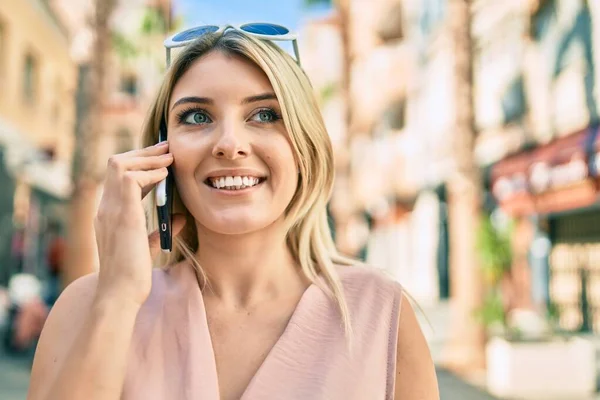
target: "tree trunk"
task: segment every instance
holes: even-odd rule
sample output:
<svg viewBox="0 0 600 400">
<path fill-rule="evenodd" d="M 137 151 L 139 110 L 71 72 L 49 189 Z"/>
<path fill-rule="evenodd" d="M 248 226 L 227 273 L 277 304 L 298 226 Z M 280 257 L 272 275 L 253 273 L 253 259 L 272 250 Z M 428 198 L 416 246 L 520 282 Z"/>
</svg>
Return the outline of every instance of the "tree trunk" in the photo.
<svg viewBox="0 0 600 400">
<path fill-rule="evenodd" d="M 483 326 L 474 319 L 474 311 L 481 306 L 483 298 L 483 288 L 482 275 L 478 261 L 475 243 L 481 213 L 482 193 L 482 184 L 481 173 L 474 157 L 474 148 L 476 133 L 474 116 L 473 93 L 473 56 L 472 52 L 470 0 L 451 0 L 449 11 L 454 47 L 455 102 L 456 114 L 453 147 L 456 169 L 448 182 L 449 210 L 451 290 L 452 312 L 452 324 L 446 358 L 449 367 L 459 373 L 469 372 L 485 367 L 485 334 Z"/>
<path fill-rule="evenodd" d="M 335 2 L 339 18 L 339 26 L 341 41 L 341 45 L 342 69 L 340 75 L 340 90 L 344 105 L 344 121 L 346 152 L 343 157 L 339 158 L 338 170 L 336 172 L 338 184 L 344 182 L 345 188 L 341 192 L 337 192 L 337 195 L 342 195 L 344 199 L 339 201 L 349 202 L 352 198 L 353 184 L 351 153 L 352 136 L 351 132 L 352 110 L 351 85 L 351 70 L 352 64 L 350 34 L 350 0 L 336 0 Z M 336 223 L 336 244 L 341 252 L 348 255 L 353 256 L 351 248 L 346 243 L 348 220 L 352 217 L 338 210 L 338 213 L 333 215 Z M 349 211 L 351 214 L 355 211 L 353 204 Z"/>
<path fill-rule="evenodd" d="M 102 115 L 104 103 L 106 96 L 106 66 L 110 48 L 111 32 L 109 24 L 111 16 L 116 8 L 117 0 L 95 0 L 95 14 L 93 20 L 94 46 L 88 74 L 84 66 L 80 68 L 80 88 L 81 92 L 78 96 L 78 121 L 76 131 L 76 139 L 73 174 L 74 188 L 71 199 L 70 206 L 68 241 L 66 263 L 63 278 L 64 287 L 76 279 L 93 271 L 97 263 L 96 246 L 93 223 L 96 210 L 96 199 L 102 177 L 98 162 L 99 155 L 98 140 L 102 132 Z"/>
</svg>

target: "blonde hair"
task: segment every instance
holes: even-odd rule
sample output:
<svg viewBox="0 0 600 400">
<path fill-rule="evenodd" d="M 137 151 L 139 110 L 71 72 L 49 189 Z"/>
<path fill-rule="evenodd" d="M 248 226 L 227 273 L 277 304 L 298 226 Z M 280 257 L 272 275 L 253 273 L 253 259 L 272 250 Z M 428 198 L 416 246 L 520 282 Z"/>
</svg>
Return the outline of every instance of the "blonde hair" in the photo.
<svg viewBox="0 0 600 400">
<path fill-rule="evenodd" d="M 332 191 L 334 176 L 334 168 L 332 146 L 308 78 L 292 57 L 271 42 L 258 39 L 235 30 L 227 30 L 219 34 L 206 34 L 184 48 L 169 69 L 144 125 L 142 141 L 145 147 L 157 143 L 159 125 L 162 118 L 168 119 L 168 106 L 173 88 L 181 77 L 198 59 L 212 51 L 219 51 L 225 54 L 241 56 L 259 66 L 267 76 L 280 104 L 284 123 L 287 130 L 299 170 L 298 187 L 286 210 L 285 217 L 287 232 L 287 243 L 292 254 L 309 280 L 320 287 L 336 302 L 346 333 L 351 334 L 350 318 L 340 279 L 334 265 L 354 265 L 356 261 L 338 254 L 328 224 L 326 207 Z M 174 250 L 163 262 L 167 266 L 187 259 L 198 271 L 204 286 L 207 282 L 207 278 L 195 257 L 195 253 L 198 249 L 198 240 L 193 217 L 185 208 L 177 194 L 174 195 L 174 212 L 182 212 L 187 218 L 186 228 L 174 239 Z M 156 230 L 156 217 L 153 217 L 149 229 Z M 154 195 L 149 215 L 155 215 Z M 323 276 L 324 284 L 319 280 L 318 276 Z"/>
</svg>

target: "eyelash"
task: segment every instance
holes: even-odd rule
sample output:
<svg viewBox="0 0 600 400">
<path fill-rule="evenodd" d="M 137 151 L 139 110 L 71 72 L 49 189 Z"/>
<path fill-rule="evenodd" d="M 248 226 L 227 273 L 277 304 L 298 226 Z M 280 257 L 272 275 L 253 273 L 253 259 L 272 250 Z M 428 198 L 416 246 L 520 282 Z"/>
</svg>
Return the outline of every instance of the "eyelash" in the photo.
<svg viewBox="0 0 600 400">
<path fill-rule="evenodd" d="M 281 115 L 275 110 L 272 108 L 266 107 L 256 110 L 256 112 L 251 116 L 255 116 L 260 113 L 265 112 L 269 113 L 273 119 L 271 120 L 273 121 L 265 122 L 266 123 L 274 123 L 282 119 Z"/>
<path fill-rule="evenodd" d="M 184 109 L 177 113 L 176 118 L 178 123 L 182 124 L 186 124 L 185 119 L 191 114 L 195 112 L 200 112 L 204 114 L 208 117 L 209 121 L 211 119 L 207 112 L 204 110 L 200 108 L 194 107 L 189 107 L 191 108 Z"/>
<path fill-rule="evenodd" d="M 184 109 L 177 113 L 176 118 L 177 122 L 181 124 L 186 124 L 185 119 L 191 114 L 195 112 L 200 112 L 206 115 L 207 118 L 212 121 L 208 113 L 203 109 L 195 107 L 190 107 L 192 108 Z M 274 123 L 282 119 L 281 115 L 274 109 L 269 107 L 265 107 L 257 110 L 254 114 L 252 114 L 253 117 L 262 112 L 266 112 L 270 114 L 273 120 L 265 123 Z"/>
</svg>

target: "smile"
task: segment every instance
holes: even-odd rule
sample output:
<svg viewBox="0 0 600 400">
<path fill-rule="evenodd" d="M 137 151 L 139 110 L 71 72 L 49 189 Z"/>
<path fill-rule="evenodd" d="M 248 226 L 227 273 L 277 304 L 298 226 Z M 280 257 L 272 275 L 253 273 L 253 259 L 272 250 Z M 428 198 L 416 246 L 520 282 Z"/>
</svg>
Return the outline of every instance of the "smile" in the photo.
<svg viewBox="0 0 600 400">
<path fill-rule="evenodd" d="M 222 177 L 213 177 L 209 178 L 204 182 L 208 185 L 214 188 L 224 190 L 240 190 L 253 187 L 265 181 L 267 178 L 263 178 L 248 176 L 224 176 Z"/>
</svg>

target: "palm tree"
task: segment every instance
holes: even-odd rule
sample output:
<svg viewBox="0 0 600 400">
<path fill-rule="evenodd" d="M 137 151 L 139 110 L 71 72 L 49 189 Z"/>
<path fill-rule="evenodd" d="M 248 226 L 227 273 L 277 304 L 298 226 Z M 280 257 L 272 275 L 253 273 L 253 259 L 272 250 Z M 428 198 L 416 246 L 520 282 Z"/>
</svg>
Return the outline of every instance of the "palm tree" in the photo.
<svg viewBox="0 0 600 400">
<path fill-rule="evenodd" d="M 81 91 L 78 101 L 79 122 L 76 131 L 76 137 L 73 176 L 74 187 L 70 202 L 70 207 L 67 254 L 63 280 L 65 286 L 77 278 L 93 271 L 96 263 L 96 246 L 93 227 L 97 194 L 100 186 L 102 176 L 98 163 L 98 148 L 99 138 L 102 133 L 102 111 L 107 94 L 106 87 L 106 70 L 111 37 L 110 19 L 117 6 L 117 0 L 95 0 L 92 30 L 94 34 L 94 40 L 92 56 L 89 66 L 80 66 L 80 79 Z"/>
<path fill-rule="evenodd" d="M 473 99 L 473 47 L 471 33 L 471 0 L 449 0 L 449 21 L 454 43 L 455 114 L 455 125 L 453 135 L 453 151 L 456 169 L 447 182 L 449 202 L 450 252 L 451 293 L 454 309 L 451 331 L 451 337 L 447 350 L 449 367 L 458 372 L 464 372 L 483 367 L 485 363 L 485 336 L 483 326 L 474 319 L 474 311 L 481 306 L 483 294 L 482 277 L 476 254 L 476 235 L 480 221 L 482 202 L 482 176 L 474 156 L 474 149 L 476 134 Z"/>
<path fill-rule="evenodd" d="M 352 106 L 351 89 L 351 73 L 352 61 L 350 37 L 350 0 L 304 0 L 304 4 L 308 7 L 319 5 L 327 5 L 336 7 L 341 44 L 342 69 L 340 72 L 340 82 L 339 91 L 344 103 L 344 112 L 346 148 L 350 150 L 351 138 Z M 349 157 L 341 157 L 338 170 L 336 172 L 338 181 L 348 182 L 352 179 L 351 163 Z M 335 210 L 331 210 L 333 219 L 332 226 L 337 238 L 343 238 L 345 226 L 341 220 L 336 220 Z M 337 240 L 339 245 L 341 240 Z"/>
<path fill-rule="evenodd" d="M 99 142 L 101 135 L 107 134 L 102 125 L 105 101 L 108 95 L 106 81 L 106 70 L 110 56 L 115 55 L 123 62 L 131 61 L 141 56 L 150 56 L 160 53 L 160 48 L 155 46 L 157 39 L 162 40 L 171 27 L 173 21 L 170 12 L 171 0 L 151 0 L 144 10 L 139 29 L 141 39 L 131 40 L 116 30 L 111 29 L 109 22 L 118 4 L 118 0 L 96 0 L 94 18 L 92 27 L 95 34 L 94 50 L 90 65 L 80 67 L 80 84 L 81 92 L 78 99 L 78 125 L 76 131 L 76 147 L 73 172 L 74 189 L 71 200 L 70 209 L 68 252 L 64 277 L 65 285 L 81 276 L 93 271 L 97 261 L 93 224 L 96 208 L 96 199 L 103 179 L 104 165 L 100 165 Z M 164 60 L 160 59 L 160 66 L 164 65 Z"/>
</svg>

